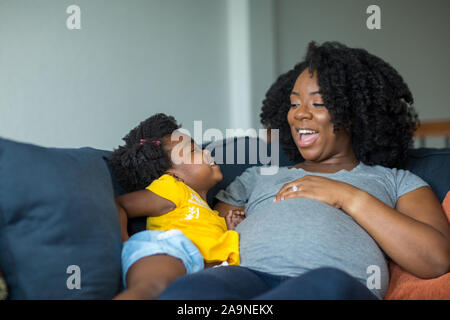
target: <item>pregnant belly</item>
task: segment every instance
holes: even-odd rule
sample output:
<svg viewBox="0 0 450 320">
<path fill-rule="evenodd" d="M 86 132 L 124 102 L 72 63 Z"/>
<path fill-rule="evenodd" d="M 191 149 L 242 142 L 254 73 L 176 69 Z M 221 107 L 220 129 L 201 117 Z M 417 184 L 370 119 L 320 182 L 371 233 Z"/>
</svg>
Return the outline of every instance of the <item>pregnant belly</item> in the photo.
<svg viewBox="0 0 450 320">
<path fill-rule="evenodd" d="M 374 265 L 379 267 L 383 277 L 382 281 L 387 287 L 389 277 L 386 261 L 382 252 L 371 236 L 343 211 L 316 200 L 301 198 L 296 198 L 268 204 L 251 213 L 236 229 L 240 235 L 240 252 L 242 265 L 253 269 L 278 275 L 295 276 L 316 268 L 326 266 L 335 267 L 347 272 L 362 281 L 367 278 L 368 267 Z"/>
</svg>

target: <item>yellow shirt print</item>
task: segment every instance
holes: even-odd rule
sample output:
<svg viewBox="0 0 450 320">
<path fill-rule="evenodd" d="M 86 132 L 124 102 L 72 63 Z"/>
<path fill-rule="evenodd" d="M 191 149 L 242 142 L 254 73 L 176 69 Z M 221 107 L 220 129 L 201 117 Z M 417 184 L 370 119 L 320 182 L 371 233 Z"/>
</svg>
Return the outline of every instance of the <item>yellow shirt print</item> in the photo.
<svg viewBox="0 0 450 320">
<path fill-rule="evenodd" d="M 173 229 L 178 229 L 197 246 L 207 264 L 208 263 L 222 261 L 226 261 L 231 265 L 237 265 L 240 263 L 239 252 L 239 236 L 237 232 L 233 230 L 228 230 L 224 218 L 220 217 L 217 210 L 212 210 L 206 202 L 199 196 L 197 192 L 184 183 L 170 175 L 164 174 L 145 188 L 164 198 L 169 200 L 175 204 L 175 209 L 159 217 L 147 217 L 147 229 L 152 230 L 160 230 L 165 231 Z"/>
</svg>

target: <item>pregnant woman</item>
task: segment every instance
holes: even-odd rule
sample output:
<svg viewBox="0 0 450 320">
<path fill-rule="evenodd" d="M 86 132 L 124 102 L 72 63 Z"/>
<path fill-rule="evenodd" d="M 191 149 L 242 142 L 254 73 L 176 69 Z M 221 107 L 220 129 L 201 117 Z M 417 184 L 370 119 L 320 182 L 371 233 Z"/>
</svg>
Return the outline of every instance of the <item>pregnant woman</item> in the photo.
<svg viewBox="0 0 450 320">
<path fill-rule="evenodd" d="M 291 167 L 283 167 L 274 175 L 262 175 L 258 167 L 249 168 L 216 196 L 219 201 L 215 208 L 224 216 L 231 209 L 245 210 L 246 218 L 236 229 L 240 236 L 241 265 L 214 268 L 180 278 L 164 291 L 159 299 L 383 299 L 389 283 L 387 262 L 390 258 L 406 270 L 421 278 L 435 278 L 450 270 L 450 228 L 437 198 L 425 181 L 408 171 L 401 169 L 405 162 L 418 121 L 412 105 L 412 95 L 402 78 L 388 63 L 362 49 L 353 49 L 332 41 L 319 46 L 310 42 L 305 60 L 280 77 L 268 91 L 261 113 L 262 124 L 271 129 L 279 129 L 280 142 L 286 154 L 298 164 Z"/>
</svg>

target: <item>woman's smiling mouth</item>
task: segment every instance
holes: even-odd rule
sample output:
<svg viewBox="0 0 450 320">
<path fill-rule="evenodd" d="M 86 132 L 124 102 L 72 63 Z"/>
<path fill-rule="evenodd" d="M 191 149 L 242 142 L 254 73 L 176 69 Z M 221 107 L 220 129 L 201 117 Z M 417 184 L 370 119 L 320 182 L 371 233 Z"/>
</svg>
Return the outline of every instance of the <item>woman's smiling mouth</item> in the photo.
<svg viewBox="0 0 450 320">
<path fill-rule="evenodd" d="M 298 134 L 297 138 L 298 146 L 301 147 L 308 147 L 312 145 L 318 138 L 320 134 L 316 131 L 312 129 L 306 128 L 296 128 L 297 134 Z"/>
</svg>

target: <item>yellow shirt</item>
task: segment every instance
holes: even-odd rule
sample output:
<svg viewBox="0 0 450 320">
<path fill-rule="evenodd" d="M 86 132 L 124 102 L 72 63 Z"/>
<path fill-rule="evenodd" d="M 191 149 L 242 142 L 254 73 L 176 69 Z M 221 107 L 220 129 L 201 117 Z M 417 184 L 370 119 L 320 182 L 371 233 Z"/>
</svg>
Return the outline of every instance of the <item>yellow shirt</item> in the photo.
<svg viewBox="0 0 450 320">
<path fill-rule="evenodd" d="M 219 216 L 217 210 L 212 210 L 206 202 L 199 196 L 197 192 L 184 183 L 167 174 L 165 174 L 145 188 L 162 197 L 171 201 L 176 205 L 175 209 L 161 216 L 147 218 L 147 229 L 152 230 L 159 230 L 166 231 L 172 229 L 178 229 L 197 246 L 204 259 L 208 263 L 222 261 L 226 261 L 231 265 L 237 265 L 240 263 L 239 252 L 239 236 L 237 232 L 232 230 L 227 230 L 225 219 Z"/>
</svg>

